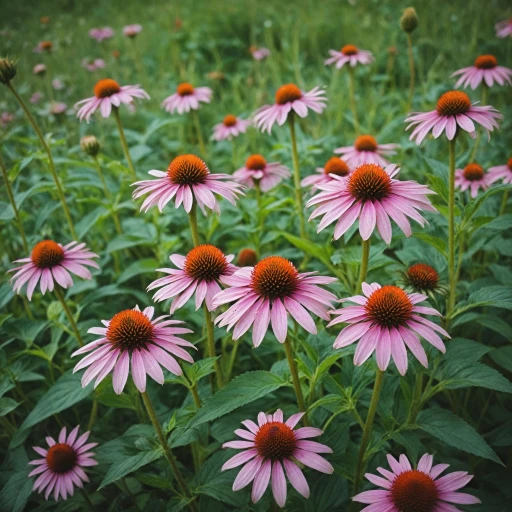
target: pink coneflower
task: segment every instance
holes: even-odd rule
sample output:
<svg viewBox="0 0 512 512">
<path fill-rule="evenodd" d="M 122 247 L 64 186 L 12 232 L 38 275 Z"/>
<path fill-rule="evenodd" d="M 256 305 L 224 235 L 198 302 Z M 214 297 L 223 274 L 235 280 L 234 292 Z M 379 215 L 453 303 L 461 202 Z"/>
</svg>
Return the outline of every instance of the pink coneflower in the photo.
<svg viewBox="0 0 512 512">
<path fill-rule="evenodd" d="M 178 85 L 175 93 L 163 100 L 161 106 L 172 115 L 176 110 L 178 114 L 188 113 L 191 110 L 195 110 L 199 109 L 200 103 L 210 103 L 213 92 L 209 87 L 199 87 L 195 88 L 189 83 L 185 82 Z"/>
<path fill-rule="evenodd" d="M 48 291 L 53 291 L 55 282 L 63 288 L 67 288 L 73 284 L 71 273 L 88 280 L 93 278 L 86 266 L 99 268 L 98 264 L 92 259 L 99 256 L 92 252 L 82 243 L 72 242 L 64 246 L 51 240 L 43 240 L 34 246 L 30 257 L 17 260 L 13 263 L 23 263 L 23 265 L 9 270 L 8 272 L 15 272 L 11 279 L 14 291 L 19 294 L 24 284 L 27 283 L 27 297 L 30 302 L 35 288 L 40 280 L 40 288 L 43 295 Z"/>
<path fill-rule="evenodd" d="M 41 100 L 43 98 L 43 94 L 41 92 L 37 91 L 29 98 L 30 103 L 34 104 L 38 104 Z"/>
<path fill-rule="evenodd" d="M 57 79 L 52 80 L 52 86 L 54 90 L 61 90 L 65 88 L 65 84 L 59 79 L 55 78 Z"/>
<path fill-rule="evenodd" d="M 424 263 L 416 263 L 400 271 L 401 278 L 399 282 L 404 286 L 405 291 L 409 291 L 427 295 L 431 299 L 436 300 L 435 294 L 447 295 L 447 287 L 441 282 L 440 277 L 436 269 L 431 266 Z"/>
<path fill-rule="evenodd" d="M 219 141 L 236 137 L 241 133 L 245 133 L 247 129 L 253 123 L 249 120 L 244 120 L 233 115 L 229 114 L 230 115 L 225 116 L 222 123 L 216 124 L 214 127 L 213 140 Z"/>
<path fill-rule="evenodd" d="M 66 103 L 62 102 L 52 102 L 49 109 L 49 114 L 56 116 L 62 115 L 62 114 L 66 113 L 67 107 Z"/>
<path fill-rule="evenodd" d="M 105 68 L 105 61 L 102 59 L 94 59 L 84 58 L 81 63 L 82 66 L 90 72 L 93 72 L 99 69 L 101 69 Z"/>
<path fill-rule="evenodd" d="M 150 208 L 157 205 L 160 213 L 168 202 L 175 198 L 175 208 L 183 204 L 185 211 L 189 214 L 195 201 L 206 216 L 206 207 L 220 214 L 220 209 L 215 194 L 222 196 L 234 205 L 239 194 L 242 194 L 240 185 L 231 181 L 226 181 L 230 176 L 226 174 L 212 174 L 204 161 L 195 155 L 186 154 L 179 156 L 172 160 L 166 172 L 155 170 L 148 171 L 150 175 L 157 176 L 157 180 L 145 180 L 134 183 L 137 187 L 133 193 L 133 200 L 150 193 L 141 206 L 141 211 L 147 212 Z"/>
<path fill-rule="evenodd" d="M 266 58 L 270 56 L 271 52 L 268 48 L 262 47 L 250 46 L 249 50 L 253 58 L 258 61 L 263 60 Z"/>
<path fill-rule="evenodd" d="M 358 65 L 367 65 L 374 61 L 374 58 L 372 53 L 368 51 L 359 49 L 353 45 L 346 45 L 340 51 L 332 50 L 328 50 L 331 57 L 324 62 L 325 65 L 330 65 L 334 64 L 337 69 L 341 69 L 345 64 L 349 64 L 352 68 Z"/>
<path fill-rule="evenodd" d="M 331 157 L 323 167 L 316 168 L 317 174 L 308 176 L 301 181 L 301 187 L 307 187 L 311 186 L 313 189 L 317 186 L 315 185 L 328 183 L 334 180 L 333 175 L 343 178 L 347 177 L 350 173 L 350 170 L 346 162 L 340 158 L 336 157 Z"/>
<path fill-rule="evenodd" d="M 289 178 L 291 174 L 288 168 L 278 162 L 272 162 L 268 163 L 262 155 L 258 154 L 253 154 L 248 157 L 244 167 L 239 169 L 233 173 L 233 178 L 237 181 L 246 186 L 252 188 L 258 183 L 262 192 L 266 192 L 270 190 L 280 183 L 284 179 Z"/>
<path fill-rule="evenodd" d="M 438 478 L 440 474 L 448 468 L 449 464 L 438 464 L 433 467 L 433 456 L 425 453 L 419 460 L 417 469 L 413 469 L 407 457 L 401 454 L 398 461 L 388 453 L 387 458 L 391 471 L 380 467 L 376 470 L 382 475 L 375 475 L 368 472 L 365 476 L 370 482 L 384 489 L 365 491 L 353 497 L 351 500 L 370 505 L 360 512 L 411 512 L 416 511 L 455 512 L 460 510 L 451 504 L 467 505 L 480 503 L 479 499 L 467 493 L 455 492 L 468 484 L 474 476 L 460 470 Z"/>
<path fill-rule="evenodd" d="M 132 24 L 125 26 L 123 29 L 123 35 L 127 37 L 132 38 L 136 37 L 142 30 L 142 25 L 138 24 Z"/>
<path fill-rule="evenodd" d="M 95 387 L 113 370 L 112 381 L 115 394 L 121 394 L 126 384 L 131 364 L 131 374 L 135 385 L 142 394 L 146 389 L 146 374 L 163 386 L 164 378 L 161 366 L 177 376 L 182 375 L 182 370 L 174 356 L 193 364 L 193 359 L 181 346 L 196 348 L 192 344 L 175 335 L 194 332 L 186 328 L 173 326 L 184 322 L 176 320 L 169 320 L 169 315 L 160 316 L 153 321 L 154 307 L 149 307 L 142 311 L 137 307 L 122 311 L 113 316 L 110 321 L 101 321 L 106 327 L 95 327 L 88 330 L 89 333 L 100 335 L 101 338 L 88 344 L 73 353 L 72 357 L 89 352 L 75 367 L 73 372 L 89 366 L 82 378 L 82 387 L 86 386 L 95 378 Z"/>
<path fill-rule="evenodd" d="M 273 414 L 258 413 L 258 424 L 249 419 L 241 422 L 248 430 L 238 429 L 234 432 L 244 440 L 224 443 L 222 447 L 244 450 L 227 461 L 222 467 L 222 471 L 234 468 L 244 464 L 233 483 L 233 491 L 238 491 L 253 482 L 251 498 L 253 503 L 259 502 L 271 481 L 273 497 L 280 508 L 285 506 L 287 495 L 286 476 L 297 492 L 307 499 L 310 494 L 309 486 L 299 464 L 306 466 L 326 474 L 332 474 L 334 470 L 331 464 L 318 453 L 333 453 L 328 446 L 308 439 L 324 434 L 321 429 L 310 427 L 294 428 L 305 413 L 294 414 L 284 423 L 283 411 L 279 409 Z"/>
<path fill-rule="evenodd" d="M 221 278 L 222 283 L 231 287 L 216 295 L 213 301 L 215 307 L 236 301 L 226 312 L 217 317 L 215 323 L 221 327 L 227 325 L 228 332 L 234 325 L 233 339 L 237 341 L 253 324 L 252 340 L 255 347 L 259 346 L 263 339 L 270 323 L 277 340 L 283 344 L 286 340 L 288 328 L 288 313 L 307 331 L 313 334 L 317 332 L 315 323 L 308 310 L 325 320 L 329 321 L 328 309 L 336 298 L 334 294 L 317 286 L 334 283 L 337 279 L 323 276 L 312 276 L 313 272 L 299 273 L 291 261 L 279 256 L 271 256 L 263 259 L 253 267 L 246 267 L 237 271 L 231 276 Z"/>
<path fill-rule="evenodd" d="M 353 168 L 357 167 L 364 164 L 375 163 L 383 167 L 391 164 L 384 156 L 397 154 L 395 150 L 400 146 L 397 144 L 378 144 L 376 139 L 370 135 L 362 135 L 357 137 L 353 146 L 341 147 L 334 150 L 334 154 L 340 154 L 347 164 Z"/>
<path fill-rule="evenodd" d="M 173 314 L 175 310 L 181 308 L 195 293 L 195 301 L 196 311 L 205 300 L 208 311 L 214 311 L 213 298 L 221 289 L 218 283 L 223 277 L 232 275 L 238 268 L 230 263 L 235 255 L 225 256 L 221 250 L 211 244 L 204 244 L 194 248 L 185 256 L 177 254 L 171 254 L 170 259 L 178 269 L 165 268 L 157 269 L 158 272 L 163 272 L 170 275 L 156 280 L 148 286 L 147 291 L 160 288 L 154 295 L 153 300 L 158 302 L 175 297 L 170 307 L 170 313 Z"/>
<path fill-rule="evenodd" d="M 497 37 L 502 38 L 504 38 L 508 36 L 512 36 L 512 18 L 509 18 L 511 19 L 501 21 L 496 24 L 495 27 Z"/>
<path fill-rule="evenodd" d="M 400 181 L 394 178 L 401 169 L 392 164 L 384 169 L 376 164 L 364 164 L 353 171 L 347 179 L 336 177 L 329 183 L 317 185 L 321 192 L 309 200 L 306 206 L 319 205 L 311 215 L 309 221 L 319 216 L 324 216 L 317 229 L 318 233 L 332 223 L 338 221 L 334 229 L 334 240 L 339 239 L 359 218 L 359 231 L 363 240 L 368 240 L 376 227 L 385 243 L 390 244 L 392 235 L 391 217 L 408 238 L 413 233 L 407 216 L 423 226 L 426 221 L 418 212 L 422 210 L 437 212 L 426 195 L 435 193 L 414 181 Z"/>
<path fill-rule="evenodd" d="M 506 83 L 511 84 L 512 70 L 503 66 L 499 66 L 495 56 L 487 54 L 477 57 L 473 66 L 463 68 L 453 73 L 450 77 L 460 76 L 455 85 L 455 87 L 463 86 L 465 88 L 470 87 L 474 90 L 484 82 L 487 86 L 492 87 L 495 82 L 502 86 Z"/>
<path fill-rule="evenodd" d="M 407 117 L 405 121 L 410 123 L 405 130 L 415 126 L 409 140 L 415 140 L 418 146 L 432 129 L 433 138 L 437 138 L 445 131 L 448 140 L 453 140 L 459 128 L 465 130 L 472 138 L 476 138 L 476 130 L 474 122 L 483 126 L 486 130 L 490 139 L 490 132 L 495 128 L 499 128 L 497 121 L 503 117 L 493 106 L 474 106 L 467 94 L 461 91 L 450 91 L 443 94 L 439 99 L 436 106 L 436 110 L 422 113 L 413 113 Z"/>
<path fill-rule="evenodd" d="M 77 116 L 81 121 L 85 119 L 88 123 L 93 113 L 100 109 L 102 117 L 107 118 L 111 115 L 112 107 L 119 107 L 121 104 L 130 105 L 135 98 L 149 99 L 149 95 L 138 85 L 120 86 L 114 79 L 106 78 L 98 81 L 94 88 L 94 96 L 80 101 L 76 103 L 75 107 L 81 106 L 77 112 Z"/>
<path fill-rule="evenodd" d="M 0 127 L 5 128 L 15 119 L 15 115 L 9 112 L 2 112 L 2 113 L 0 117 Z"/>
<path fill-rule="evenodd" d="M 512 156 L 505 165 L 501 165 L 492 167 L 488 170 L 489 183 L 493 183 L 501 179 L 502 179 L 504 184 L 508 184 L 512 183 Z"/>
<path fill-rule="evenodd" d="M 94 28 L 89 31 L 89 37 L 99 42 L 109 39 L 113 37 L 115 33 L 113 29 L 109 27 L 105 27 L 101 28 Z"/>
<path fill-rule="evenodd" d="M 52 494 L 56 502 L 60 495 L 65 501 L 68 496 L 73 496 L 75 486 L 83 489 L 83 483 L 90 481 L 83 468 L 97 465 L 94 455 L 90 450 L 95 447 L 98 443 L 86 443 L 91 432 L 86 432 L 78 438 L 79 426 L 77 426 L 66 436 L 66 426 L 61 429 L 57 442 L 51 436 L 45 437 L 49 448 L 32 447 L 43 458 L 30 461 L 29 465 L 38 466 L 30 472 L 28 476 L 39 475 L 34 484 L 33 490 L 42 493 L 45 489 L 45 500 Z"/>
<path fill-rule="evenodd" d="M 426 295 L 415 293 L 409 294 L 399 287 L 390 285 L 381 287 L 378 283 L 362 283 L 363 294 L 344 299 L 340 302 L 354 302 L 358 306 L 352 306 L 329 312 L 338 316 L 328 324 L 328 327 L 340 323 L 351 324 L 339 333 L 333 345 L 336 349 L 346 347 L 359 340 L 354 357 L 354 365 L 360 366 L 376 351 L 377 365 L 381 371 L 386 370 L 392 357 L 400 374 L 405 375 L 408 365 L 406 346 L 424 367 L 428 367 L 427 356 L 418 338 L 418 334 L 444 354 L 446 349 L 444 344 L 436 332 L 450 338 L 447 332 L 436 324 L 420 316 L 420 314 L 442 316 L 436 309 L 415 305 L 426 300 Z"/>
<path fill-rule="evenodd" d="M 455 185 L 463 192 L 470 189 L 471 197 L 474 198 L 477 196 L 479 190 L 486 190 L 490 184 L 489 176 L 485 174 L 484 170 L 478 163 L 470 163 L 463 169 L 456 169 L 455 174 Z"/>
<path fill-rule="evenodd" d="M 262 106 L 254 113 L 254 120 L 257 126 L 263 131 L 271 132 L 273 124 L 277 122 L 279 126 L 283 125 L 286 121 L 290 112 L 294 112 L 298 115 L 303 118 L 308 115 L 308 108 L 317 113 L 321 113 L 325 108 L 327 99 L 324 92 L 321 88 L 317 87 L 308 92 L 303 91 L 297 86 L 291 83 L 282 86 L 278 89 L 275 95 L 275 104 Z"/>
<path fill-rule="evenodd" d="M 51 52 L 53 47 L 53 43 L 50 41 L 45 40 L 47 41 L 42 41 L 37 44 L 37 45 L 33 50 L 34 53 L 40 53 L 44 51 L 49 53 L 50 52 Z"/>
<path fill-rule="evenodd" d="M 46 65 L 42 63 L 38 63 L 40 64 L 36 64 L 33 69 L 33 73 L 37 75 L 43 75 L 46 73 L 47 69 Z"/>
</svg>

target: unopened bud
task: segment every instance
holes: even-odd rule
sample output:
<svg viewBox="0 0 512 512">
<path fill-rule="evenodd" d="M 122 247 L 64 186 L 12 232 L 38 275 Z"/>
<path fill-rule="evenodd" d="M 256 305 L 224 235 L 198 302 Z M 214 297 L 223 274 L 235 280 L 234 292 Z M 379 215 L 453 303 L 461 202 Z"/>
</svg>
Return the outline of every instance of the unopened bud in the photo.
<svg viewBox="0 0 512 512">
<path fill-rule="evenodd" d="M 4 84 L 8 84 L 16 75 L 16 71 L 17 71 L 15 62 L 8 58 L 0 58 L 0 82 Z"/>
<path fill-rule="evenodd" d="M 417 28 L 418 22 L 418 17 L 416 12 L 413 7 L 407 7 L 404 11 L 400 20 L 400 24 L 402 29 L 407 33 L 411 33 Z"/>
<path fill-rule="evenodd" d="M 83 151 L 88 155 L 92 157 L 96 157 L 100 150 L 100 146 L 99 142 L 95 136 L 90 135 L 82 137 L 80 141 L 80 145 Z"/>
</svg>

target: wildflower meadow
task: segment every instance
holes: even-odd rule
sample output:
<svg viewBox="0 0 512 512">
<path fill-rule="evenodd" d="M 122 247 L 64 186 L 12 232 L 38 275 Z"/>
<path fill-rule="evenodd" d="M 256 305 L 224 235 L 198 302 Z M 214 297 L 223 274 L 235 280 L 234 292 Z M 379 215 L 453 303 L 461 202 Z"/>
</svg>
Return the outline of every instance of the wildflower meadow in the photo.
<svg viewBox="0 0 512 512">
<path fill-rule="evenodd" d="M 512 197 L 512 8 L 505 0 L 402 1 L 347 0 L 147 2 L 45 0 L 1 3 L 0 8 L 0 275 L 0 512 L 46 511 L 220 512 L 224 511 L 385 512 L 504 512 L 512 510 Z"/>
</svg>

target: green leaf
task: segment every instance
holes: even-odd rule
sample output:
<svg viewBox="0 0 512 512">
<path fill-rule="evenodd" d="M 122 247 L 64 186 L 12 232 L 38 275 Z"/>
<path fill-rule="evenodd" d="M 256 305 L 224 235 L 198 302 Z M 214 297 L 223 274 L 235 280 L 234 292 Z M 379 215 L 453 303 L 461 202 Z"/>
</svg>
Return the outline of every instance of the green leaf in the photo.
<svg viewBox="0 0 512 512">
<path fill-rule="evenodd" d="M 204 377 L 214 372 L 214 363 L 220 357 L 210 357 L 195 362 L 193 365 L 184 365 L 184 370 L 189 380 L 194 384 Z"/>
<path fill-rule="evenodd" d="M 109 211 L 104 207 L 100 206 L 83 217 L 81 219 L 76 225 L 77 236 L 79 240 L 83 238 L 88 232 L 96 223 L 99 219 L 108 215 Z"/>
<path fill-rule="evenodd" d="M 10 398 L 6 397 L 2 398 L 0 398 L 0 417 L 2 417 L 9 413 L 18 407 L 20 404 L 14 400 Z"/>
<path fill-rule="evenodd" d="M 484 306 L 488 306 L 512 310 L 512 288 L 503 286 L 495 285 L 497 286 L 490 286 L 481 288 L 470 294 L 467 305 L 462 309 L 466 309 Z"/>
<path fill-rule="evenodd" d="M 283 236 L 291 243 L 299 249 L 325 263 L 328 262 L 330 257 L 326 249 L 315 244 L 310 241 L 304 240 L 289 233 L 285 232 L 279 232 Z"/>
<path fill-rule="evenodd" d="M 512 190 L 512 185 L 506 184 L 500 185 L 494 185 L 490 188 L 483 194 L 478 196 L 476 200 L 469 203 L 465 210 L 465 219 L 467 223 L 472 217 L 479 209 L 486 200 L 493 195 L 497 193 L 508 191 Z"/>
<path fill-rule="evenodd" d="M 503 464 L 497 455 L 477 431 L 463 420 L 447 410 L 436 407 L 422 411 L 418 416 L 417 420 L 417 424 L 419 428 L 440 440 L 450 446 L 469 453 Z"/>
<path fill-rule="evenodd" d="M 147 259 L 136 260 L 123 271 L 117 280 L 118 284 L 120 284 L 132 278 L 141 274 L 148 273 L 155 273 L 156 268 L 158 268 L 159 264 L 157 260 L 152 258 Z"/>
<path fill-rule="evenodd" d="M 463 361 L 459 362 L 451 362 L 444 367 L 444 377 L 441 383 L 444 389 L 457 389 L 472 386 L 480 387 L 505 392 L 512 393 L 512 384 L 500 373 L 496 370 L 478 362 L 472 362 Z"/>
<path fill-rule="evenodd" d="M 421 232 L 413 232 L 413 236 L 427 243 L 439 251 L 442 255 L 446 257 L 446 242 L 440 238 Z"/>
<path fill-rule="evenodd" d="M 512 346 L 504 346 L 506 347 L 501 347 L 493 350 L 490 354 L 490 356 L 495 363 L 499 365 L 503 368 L 512 373 Z"/>
<path fill-rule="evenodd" d="M 33 480 L 28 478 L 29 468 L 16 472 L 9 477 L 0 494 L 0 509 L 4 512 L 22 512 L 24 509 L 32 492 Z"/>
</svg>

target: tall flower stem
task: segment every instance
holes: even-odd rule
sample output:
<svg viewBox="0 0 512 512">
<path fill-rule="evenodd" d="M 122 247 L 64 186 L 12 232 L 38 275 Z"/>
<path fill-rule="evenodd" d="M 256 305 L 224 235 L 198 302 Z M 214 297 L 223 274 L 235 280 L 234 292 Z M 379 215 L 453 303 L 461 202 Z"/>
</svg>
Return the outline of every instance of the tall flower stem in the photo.
<svg viewBox="0 0 512 512">
<path fill-rule="evenodd" d="M 56 187 L 58 196 L 60 200 L 72 235 L 74 240 L 78 240 L 75 229 L 59 178 L 56 172 L 50 148 L 47 143 L 38 125 L 23 100 L 19 95 L 11 83 L 10 81 L 6 85 L 11 91 L 20 105 L 37 135 L 48 157 L 50 171 Z"/>
<path fill-rule="evenodd" d="M 117 212 L 114 208 L 114 204 L 112 195 L 109 190 L 104 177 L 101 167 L 100 163 L 97 157 L 93 157 L 93 158 L 97 172 L 103 187 L 105 195 L 111 206 L 111 211 L 116 229 L 118 234 L 122 234 L 122 230 L 119 218 Z"/>
<path fill-rule="evenodd" d="M 200 125 L 199 117 L 196 110 L 194 110 L 192 114 L 195 129 L 202 157 L 206 158 L 207 155 L 206 148 Z"/>
<path fill-rule="evenodd" d="M 25 253 L 28 254 L 29 250 L 23 226 L 15 201 L 14 195 L 12 189 L 4 162 L 0 153 L 0 167 L 5 184 L 7 194 L 13 210 L 17 226 L 21 237 L 24 250 Z"/>
<path fill-rule="evenodd" d="M 499 212 L 499 216 L 503 215 L 505 213 L 508 202 L 509 194 L 509 190 L 506 190 L 503 195 Z"/>
<path fill-rule="evenodd" d="M 474 162 L 478 149 L 480 142 L 481 134 L 482 130 L 477 128 L 476 140 L 469 158 L 469 162 Z M 483 106 L 487 105 L 489 88 L 485 82 L 482 82 L 482 92 L 481 105 Z"/>
<path fill-rule="evenodd" d="M 355 131 L 357 136 L 360 134 L 360 130 L 358 117 L 355 96 L 355 75 L 354 68 L 349 67 L 349 89 L 351 108 L 353 114 Z"/>
<path fill-rule="evenodd" d="M 201 408 L 202 404 L 201 400 L 198 393 L 197 384 L 194 384 L 189 388 L 195 405 L 197 409 Z"/>
<path fill-rule="evenodd" d="M 288 119 L 289 123 L 292 149 L 292 155 L 294 175 L 294 184 L 296 205 L 299 217 L 300 227 L 300 235 L 303 240 L 307 240 L 303 207 L 302 200 L 302 196 L 299 162 L 296 138 L 295 123 L 294 113 L 290 113 Z"/>
<path fill-rule="evenodd" d="M 366 278 L 368 268 L 370 249 L 370 239 L 362 241 L 362 256 L 359 276 L 356 289 L 356 293 L 359 293 L 361 290 L 362 284 Z"/>
<path fill-rule="evenodd" d="M 412 103 L 414 93 L 415 81 L 415 70 L 413 50 L 413 46 L 412 37 L 411 33 L 407 32 L 406 34 L 407 38 L 408 48 L 408 53 L 410 74 L 410 78 L 409 93 L 407 111 L 410 111 Z"/>
<path fill-rule="evenodd" d="M 197 207 L 195 201 L 194 201 L 192 205 L 191 211 L 189 213 L 189 217 L 190 225 L 194 247 L 196 247 L 200 244 L 200 240 L 198 232 L 197 219 Z"/>
<path fill-rule="evenodd" d="M 155 430 L 160 443 L 163 449 L 165 457 L 168 461 L 178 484 L 182 492 L 187 499 L 191 500 L 192 496 L 187 484 L 182 475 L 178 466 L 175 458 L 167 441 L 157 417 L 147 391 L 141 394 L 147 411 Z M 197 511 L 196 505 L 191 501 L 188 505 L 189 509 L 193 512 Z"/>
<path fill-rule="evenodd" d="M 455 262 L 455 138 L 449 142 L 449 187 L 448 210 L 448 223 L 449 227 L 448 240 L 448 262 L 449 284 L 449 291 L 446 315 L 448 318 L 454 307 L 455 303 L 456 275 Z"/>
<path fill-rule="evenodd" d="M 203 304 L 207 333 L 207 338 L 208 356 L 214 358 L 216 357 L 215 342 L 214 331 L 214 327 L 210 312 L 207 307 L 206 303 Z M 223 387 L 223 383 L 222 378 L 221 371 L 218 358 L 214 362 L 214 366 L 217 388 L 219 389 Z"/>
<path fill-rule="evenodd" d="M 300 411 L 306 413 L 304 417 L 306 423 L 308 422 L 307 413 L 307 409 L 305 403 L 304 397 L 302 391 L 297 367 L 294 359 L 292 347 L 289 338 L 287 337 L 284 343 L 283 343 L 286 355 L 292 378 L 292 380 L 299 408 Z"/>
<path fill-rule="evenodd" d="M 134 182 L 137 181 L 137 178 L 134 166 L 129 152 L 129 148 L 127 142 L 121 120 L 118 107 L 113 107 L 112 111 L 113 111 L 117 126 L 123 151 L 131 173 L 131 176 Z"/>
<path fill-rule="evenodd" d="M 384 376 L 384 372 L 378 369 L 376 375 L 375 383 L 369 409 L 364 428 L 357 461 L 354 479 L 354 486 L 353 495 L 355 495 L 359 492 L 364 464 L 364 459 L 370 438 L 376 411 L 382 386 Z"/>
<path fill-rule="evenodd" d="M 77 325 L 66 301 L 63 293 L 60 287 L 56 284 L 54 291 L 62 305 L 66 315 L 70 323 L 76 338 L 80 346 L 80 347 L 84 347 L 84 343 L 80 333 Z"/>
</svg>

